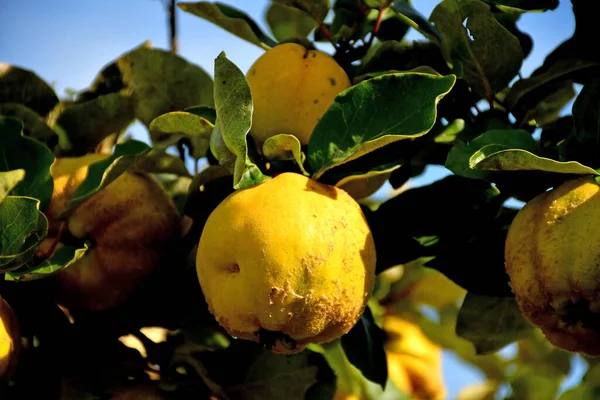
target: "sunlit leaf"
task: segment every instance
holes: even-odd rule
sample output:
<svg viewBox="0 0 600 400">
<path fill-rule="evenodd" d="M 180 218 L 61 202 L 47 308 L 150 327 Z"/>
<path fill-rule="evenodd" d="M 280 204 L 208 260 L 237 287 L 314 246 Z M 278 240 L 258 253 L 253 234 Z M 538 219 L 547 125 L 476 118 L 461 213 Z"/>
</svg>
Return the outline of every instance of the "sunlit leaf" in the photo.
<svg viewBox="0 0 600 400">
<path fill-rule="evenodd" d="M 294 135 L 286 134 L 280 134 L 269 137 L 263 144 L 263 155 L 269 160 L 295 160 L 303 174 L 309 175 L 304 168 L 303 163 L 305 159 L 305 156 L 301 149 L 300 141 Z"/>
<path fill-rule="evenodd" d="M 308 159 L 317 179 L 325 171 L 335 166 L 352 160 L 394 141 L 418 137 L 428 132 L 436 121 L 436 107 L 439 100 L 450 91 L 455 81 L 455 76 L 438 76 L 420 73 L 398 73 L 385 75 L 364 81 L 340 93 L 332 105 L 316 126 L 310 139 L 308 151 Z"/>
<path fill-rule="evenodd" d="M 37 248 L 43 239 L 47 236 L 48 230 L 48 221 L 39 208 L 40 203 L 38 199 L 29 197 L 7 196 L 0 204 L 0 273 L 16 269 L 22 266 L 34 257 Z"/>
<path fill-rule="evenodd" d="M 190 155 L 196 160 L 205 156 L 208 150 L 210 138 L 214 125 L 208 120 L 193 113 L 180 111 L 176 111 L 159 116 L 152 121 L 149 127 L 150 132 L 153 143 L 160 148 L 165 149 L 170 146 L 177 143 L 183 138 L 187 139 L 187 143 L 190 148 Z"/>
<path fill-rule="evenodd" d="M 182 10 L 202 18 L 251 43 L 266 49 L 274 47 L 277 43 L 262 32 L 260 28 L 246 13 L 222 3 L 217 2 L 213 3 L 209 2 L 179 2 L 178 5 Z"/>
<path fill-rule="evenodd" d="M 25 169 L 16 169 L 14 170 L 4 171 L 0 171 L 0 202 L 13 190 L 16 185 L 24 179 L 25 175 Z"/>
<path fill-rule="evenodd" d="M 488 5 L 479 0 L 443 0 L 433 11 L 430 18 L 444 37 L 444 42 L 451 59 L 461 63 L 463 70 L 463 77 L 477 93 L 484 97 L 490 98 L 495 93 L 503 89 L 520 70 L 524 55 L 518 39 L 495 19 Z"/>
<path fill-rule="evenodd" d="M 12 118 L 0 118 L 0 171 L 9 171 L 17 169 L 25 169 L 25 177 L 12 190 L 12 195 L 33 197 L 40 200 L 40 209 L 45 210 L 50 200 L 53 190 L 53 182 L 50 172 L 50 167 L 54 161 L 54 157 L 51 151 L 41 143 L 34 139 L 22 135 L 23 123 Z"/>
<path fill-rule="evenodd" d="M 217 119 L 215 130 L 219 129 L 221 137 L 226 146 L 236 157 L 233 173 L 234 177 L 234 188 L 241 189 L 260 183 L 268 179 L 249 158 L 246 138 L 251 126 L 252 112 L 252 99 L 249 86 L 244 75 L 237 66 L 227 59 L 225 53 L 221 53 L 215 60 L 215 100 Z"/>
<path fill-rule="evenodd" d="M 89 244 L 86 244 L 81 248 L 70 246 L 63 246 L 56 250 L 55 254 L 49 259 L 44 260 L 38 263 L 34 261 L 29 263 L 21 268 L 17 270 L 6 273 L 6 280 L 17 281 L 27 281 L 40 279 L 44 279 L 73 264 L 85 256 L 90 247 Z"/>
<path fill-rule="evenodd" d="M 308 35 L 317 25 L 315 21 L 310 15 L 303 11 L 293 7 L 274 1 L 270 5 L 266 13 L 266 19 L 275 38 L 280 42 L 292 39 L 298 39 L 306 38 Z"/>
<path fill-rule="evenodd" d="M 136 167 L 150 150 L 149 146 L 142 142 L 134 140 L 129 140 L 125 142 L 117 145 L 112 155 L 102 160 L 89 165 L 87 176 L 74 192 L 66 208 L 58 216 L 59 219 L 65 219 L 72 214 L 75 209 L 88 198 L 96 193 L 108 185 L 126 171 Z"/>
</svg>

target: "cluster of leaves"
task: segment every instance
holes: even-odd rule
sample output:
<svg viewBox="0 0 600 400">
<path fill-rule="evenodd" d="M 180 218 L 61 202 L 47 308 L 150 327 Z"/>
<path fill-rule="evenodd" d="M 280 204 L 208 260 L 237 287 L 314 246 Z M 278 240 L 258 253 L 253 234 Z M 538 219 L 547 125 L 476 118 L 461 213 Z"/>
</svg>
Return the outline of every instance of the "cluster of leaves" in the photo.
<svg viewBox="0 0 600 400">
<path fill-rule="evenodd" d="M 388 379 L 383 334 L 378 322 L 384 312 L 409 312 L 432 340 L 482 370 L 488 380 L 487 397 L 509 385 L 512 398 L 554 398 L 570 368 L 571 356 L 553 348 L 522 317 L 513 298 L 504 268 L 503 250 L 506 232 L 516 212 L 505 204 L 510 199 L 525 201 L 575 175 L 598 175 L 600 55 L 589 51 L 584 41 L 593 35 L 591 2 L 573 0 L 576 28 L 573 37 L 558 46 L 529 78 L 519 76 L 523 60 L 533 48 L 531 38 L 516 26 L 522 13 L 555 9 L 558 0 L 442 0 L 427 20 L 405 0 L 375 0 L 297 1 L 273 0 L 265 13 L 271 36 L 242 11 L 217 2 L 179 3 L 180 9 L 203 18 L 264 49 L 292 40 L 308 46 L 331 44 L 334 57 L 352 79 L 354 85 L 339 95 L 315 128 L 306 148 L 293 135 L 276 135 L 258 149 L 251 138 L 252 96 L 243 73 L 223 53 L 216 58 L 214 80 L 198 67 L 173 54 L 142 45 L 105 66 L 90 87 L 68 100 L 60 100 L 50 86 L 29 70 L 0 63 L 0 270 L 4 275 L 0 293 L 14 306 L 29 344 L 8 394 L 20 398 L 37 396 L 41 386 L 44 397 L 83 398 L 112 395 L 130 383 L 160 377 L 161 388 L 173 398 L 214 395 L 220 398 L 333 398 L 337 382 L 359 381 L 365 398 L 401 398 Z M 290 357 L 273 356 L 257 345 L 228 339 L 210 316 L 195 277 L 192 253 L 208 215 L 231 191 L 257 185 L 279 171 L 294 171 L 333 185 L 385 175 L 396 190 L 432 165 L 446 166 L 454 175 L 424 187 L 407 190 L 373 208 L 363 207 L 376 242 L 379 277 L 375 299 L 352 331 L 336 342 Z M 194 222 L 181 243 L 181 257 L 160 270 L 123 306 L 106 313 L 77 313 L 72 324 L 52 299 L 52 275 L 86 253 L 87 244 L 64 246 L 50 258 L 37 250 L 49 231 L 45 214 L 53 189 L 50 167 L 55 158 L 108 150 L 113 155 L 93 165 L 62 218 L 129 168 L 157 174 L 183 214 Z M 393 299 L 405 286 L 422 280 L 429 269 L 438 270 L 468 292 L 460 307 L 456 300 L 442 304 L 424 302 L 436 308 L 436 320 L 412 303 Z M 595 392 L 595 368 L 592 364 L 581 386 L 562 396 L 566 399 Z M 135 119 L 148 128 L 151 146 L 122 135 Z M 162 326 L 170 331 L 166 341 L 156 344 L 139 331 L 143 326 Z M 144 344 L 145 356 L 124 346 L 117 338 L 133 333 Z M 494 353 L 518 339 L 518 353 L 509 361 Z M 410 28 L 418 30 L 425 40 L 410 43 L 402 39 Z M 390 280 L 386 274 L 393 266 L 405 265 L 403 278 Z M 571 115 L 560 117 L 562 109 L 576 97 Z M 448 289 L 431 285 L 430 294 Z M 198 171 L 199 160 L 207 160 L 206 167 Z M 188 172 L 185 160 L 197 167 Z M 578 95 L 574 85 L 584 85 Z"/>
</svg>

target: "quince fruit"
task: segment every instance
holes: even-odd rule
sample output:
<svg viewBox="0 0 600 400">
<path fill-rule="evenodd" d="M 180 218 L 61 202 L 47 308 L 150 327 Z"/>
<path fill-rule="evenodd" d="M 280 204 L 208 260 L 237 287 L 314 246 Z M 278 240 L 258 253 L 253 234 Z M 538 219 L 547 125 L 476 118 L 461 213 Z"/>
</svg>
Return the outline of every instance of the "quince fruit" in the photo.
<svg viewBox="0 0 600 400">
<path fill-rule="evenodd" d="M 252 95 L 254 108 L 253 112 L 251 134 L 261 149 L 266 139 L 277 134 L 291 134 L 297 137 L 302 145 L 307 145 L 316 124 L 331 105 L 336 95 L 352 85 L 345 72 L 332 57 L 319 51 L 308 49 L 296 43 L 285 43 L 272 48 L 256 60 L 247 73 L 247 79 Z"/>
<path fill-rule="evenodd" d="M 419 326 L 407 319 L 393 315 L 386 315 L 383 322 L 383 327 L 388 336 L 385 346 L 388 361 L 389 379 L 399 389 L 413 398 L 420 399 L 440 400 L 445 398 L 446 390 L 443 379 L 442 364 L 442 351 L 440 347 L 428 339 Z"/>
<path fill-rule="evenodd" d="M 157 266 L 180 233 L 180 218 L 172 201 L 154 178 L 144 173 L 127 171 L 101 190 L 83 202 L 69 217 L 66 222 L 68 230 L 61 238 L 71 237 L 82 240 L 90 239 L 92 246 L 81 259 L 55 274 L 59 289 L 59 304 L 71 309 L 103 310 L 109 309 L 123 302 L 140 282 Z M 107 158 L 107 154 L 90 154 L 80 157 L 57 159 L 51 167 L 51 172 L 54 182 L 54 189 L 51 201 L 45 213 L 50 223 L 49 235 L 57 235 L 59 227 L 58 215 L 65 209 L 75 190 L 86 178 L 89 165 Z M 42 252 L 46 251 L 55 238 L 49 237 L 41 248 Z"/>
<path fill-rule="evenodd" d="M 293 173 L 283 173 L 263 183 L 231 194 L 210 215 L 203 230 L 198 248 L 196 264 L 199 281 L 210 309 L 218 321 L 232 336 L 262 343 L 280 353 L 293 353 L 302 350 L 307 344 L 328 342 L 348 332 L 360 317 L 372 292 L 376 259 L 374 242 L 369 227 L 359 206 L 346 192 L 332 186 L 321 184 L 302 175 Z"/>
<path fill-rule="evenodd" d="M 21 338 L 20 334 L 19 325 L 15 315 L 9 304 L 0 296 L 0 383 L 5 382 L 12 374 L 17 366 L 20 350 L 20 342 Z"/>
<path fill-rule="evenodd" d="M 523 315 L 542 330 L 551 343 L 562 349 L 594 356 L 600 355 L 600 270 L 600 226 L 598 222 L 600 215 L 600 187 L 593 177 L 584 177 L 570 180 L 547 192 L 542 193 L 530 201 L 518 212 L 509 229 L 505 245 L 505 267 L 510 278 L 511 286 Z"/>
</svg>

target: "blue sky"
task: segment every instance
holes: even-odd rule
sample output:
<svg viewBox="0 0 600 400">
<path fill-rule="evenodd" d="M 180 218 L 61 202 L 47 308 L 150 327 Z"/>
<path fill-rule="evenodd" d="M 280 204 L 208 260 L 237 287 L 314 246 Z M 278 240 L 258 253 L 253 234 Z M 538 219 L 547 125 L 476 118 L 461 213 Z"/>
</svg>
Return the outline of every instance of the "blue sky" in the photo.
<svg viewBox="0 0 600 400">
<path fill-rule="evenodd" d="M 166 15 L 162 0 L 11 0 L 3 2 L 0 17 L 0 61 L 33 70 L 47 81 L 53 84 L 58 94 L 63 95 L 66 88 L 81 90 L 88 86 L 102 67 L 120 55 L 149 39 L 156 48 L 168 48 Z M 263 53 L 261 49 L 233 36 L 220 28 L 189 14 L 178 12 L 180 55 L 212 74 L 214 58 L 223 50 L 244 72 Z M 522 75 L 527 76 L 541 64 L 546 54 L 573 33 L 574 22 L 570 1 L 562 0 L 556 10 L 543 13 L 528 13 L 519 20 L 519 28 L 532 36 L 534 43 L 533 51 L 525 61 L 522 70 Z M 444 361 L 444 370 L 450 398 L 454 398 L 462 386 L 480 381 L 480 375 L 455 359 L 451 354 L 447 354 Z M 269 1 L 261 0 L 221 0 L 230 5 L 244 10 L 266 29 L 263 16 Z M 422 177 L 415 181 L 414 185 L 426 184 L 448 173 L 443 167 L 429 169 Z M 415 8 L 428 17 L 438 1 L 426 0 L 412 0 Z M 142 126 L 137 124 L 131 129 L 137 138 L 148 136 Z M 409 40 L 422 38 L 418 33 L 410 31 Z"/>
</svg>

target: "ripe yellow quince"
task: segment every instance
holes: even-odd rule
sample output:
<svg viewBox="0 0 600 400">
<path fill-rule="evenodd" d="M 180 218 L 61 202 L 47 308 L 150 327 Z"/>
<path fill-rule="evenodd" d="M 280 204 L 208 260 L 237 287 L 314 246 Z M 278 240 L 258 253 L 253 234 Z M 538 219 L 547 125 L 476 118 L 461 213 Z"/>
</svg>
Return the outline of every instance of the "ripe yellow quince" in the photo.
<svg viewBox="0 0 600 400">
<path fill-rule="evenodd" d="M 407 319 L 394 315 L 388 315 L 384 318 L 383 327 L 388 336 L 385 347 L 388 359 L 389 379 L 402 391 L 413 398 L 420 399 L 440 400 L 445 398 L 446 390 L 443 379 L 442 366 L 442 349 L 427 338 L 418 325 Z"/>
<path fill-rule="evenodd" d="M 13 373 L 17 365 L 19 357 L 21 343 L 21 339 L 18 321 L 10 305 L 0 296 L 0 384 L 6 381 Z"/>
<path fill-rule="evenodd" d="M 510 278 L 511 286 L 523 315 L 540 328 L 553 345 L 563 349 L 595 356 L 600 355 L 600 326 L 598 322 L 600 315 L 600 237 L 600 187 L 593 177 L 583 177 L 568 181 L 557 187 L 541 194 L 530 201 L 520 210 L 510 226 L 505 245 L 505 266 Z"/>
<path fill-rule="evenodd" d="M 123 302 L 139 282 L 155 268 L 180 234 L 180 218 L 172 201 L 154 178 L 144 173 L 127 171 L 101 190 L 83 202 L 66 221 L 68 232 L 72 237 L 91 240 L 92 246 L 82 258 L 57 273 L 56 278 L 59 288 L 59 302 L 70 309 L 106 310 Z M 89 165 L 109 156 L 104 154 L 91 154 L 81 157 L 56 159 L 50 170 L 54 181 L 54 190 L 50 204 L 45 213 L 50 223 L 50 235 L 56 235 L 59 227 L 58 215 L 64 210 L 76 189 L 86 178 Z M 50 237 L 42 247 L 43 253 L 54 239 Z"/>
<path fill-rule="evenodd" d="M 303 46 L 293 43 L 285 43 L 272 48 L 256 60 L 247 73 L 247 80 L 251 90 L 254 108 L 253 112 L 251 134 L 261 149 L 265 139 L 278 134 L 291 134 L 297 137 L 302 145 L 307 145 L 316 124 L 331 105 L 336 95 L 352 85 L 345 72 L 332 57 L 319 51 L 307 49 Z"/>
<path fill-rule="evenodd" d="M 210 215 L 203 230 L 197 252 L 197 272 L 203 292 L 210 308 L 217 320 L 232 336 L 272 345 L 275 352 L 293 353 L 302 350 L 307 344 L 328 342 L 349 331 L 363 312 L 373 288 L 376 257 L 372 235 L 359 205 L 345 192 L 337 188 L 319 183 L 299 174 L 283 173 L 259 185 L 235 192 L 223 201 Z"/>
</svg>

